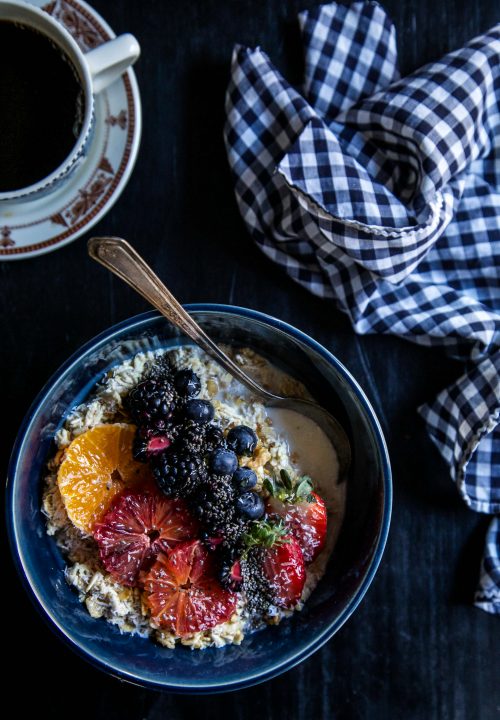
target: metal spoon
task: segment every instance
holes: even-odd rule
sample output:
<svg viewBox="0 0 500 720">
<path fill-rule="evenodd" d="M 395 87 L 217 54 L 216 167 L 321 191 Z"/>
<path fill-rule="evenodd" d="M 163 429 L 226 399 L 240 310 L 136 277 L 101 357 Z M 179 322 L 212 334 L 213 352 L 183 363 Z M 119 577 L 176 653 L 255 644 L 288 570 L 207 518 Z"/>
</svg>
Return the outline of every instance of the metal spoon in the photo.
<svg viewBox="0 0 500 720">
<path fill-rule="evenodd" d="M 346 433 L 336 419 L 317 403 L 308 400 L 279 396 L 265 390 L 230 359 L 200 327 L 183 308 L 142 258 L 126 240 L 115 237 L 94 237 L 87 242 L 89 255 L 123 280 L 153 305 L 156 309 L 214 359 L 226 370 L 254 394 L 263 400 L 266 406 L 276 408 L 291 410 L 311 419 L 323 430 L 334 446 L 339 460 L 339 482 L 345 479 L 351 460 L 351 448 Z"/>
</svg>

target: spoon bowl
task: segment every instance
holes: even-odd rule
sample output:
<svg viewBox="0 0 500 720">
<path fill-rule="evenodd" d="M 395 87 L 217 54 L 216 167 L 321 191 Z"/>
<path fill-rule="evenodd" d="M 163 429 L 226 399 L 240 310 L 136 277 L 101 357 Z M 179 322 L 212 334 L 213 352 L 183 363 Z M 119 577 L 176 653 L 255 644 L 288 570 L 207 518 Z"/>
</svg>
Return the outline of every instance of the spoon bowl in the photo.
<svg viewBox="0 0 500 720">
<path fill-rule="evenodd" d="M 189 337 L 228 372 L 263 401 L 266 406 L 295 412 L 309 418 L 322 429 L 336 450 L 339 464 L 338 483 L 345 481 L 351 462 L 351 448 L 347 435 L 338 421 L 327 411 L 314 401 L 276 395 L 264 389 L 250 376 L 245 373 L 202 329 L 186 311 L 132 246 L 122 238 L 114 237 L 93 237 L 88 242 L 88 250 L 90 257 L 98 262 L 123 280 L 149 302 L 173 324 Z"/>
</svg>

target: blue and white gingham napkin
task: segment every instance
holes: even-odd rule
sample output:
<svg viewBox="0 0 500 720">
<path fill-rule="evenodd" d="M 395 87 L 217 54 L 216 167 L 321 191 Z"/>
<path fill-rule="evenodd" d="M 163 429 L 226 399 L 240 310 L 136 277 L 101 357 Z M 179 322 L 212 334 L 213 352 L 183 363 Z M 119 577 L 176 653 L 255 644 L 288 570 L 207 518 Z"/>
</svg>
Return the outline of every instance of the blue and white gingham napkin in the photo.
<svg viewBox="0 0 500 720">
<path fill-rule="evenodd" d="M 500 229 L 500 25 L 472 41 L 466 46 L 400 80 L 398 69 L 395 29 L 379 4 L 355 2 L 350 8 L 333 3 L 299 15 L 305 54 L 305 81 L 300 91 L 288 84 L 261 49 L 235 48 L 227 97 L 226 144 L 241 213 L 259 247 L 295 279 L 317 295 L 334 299 L 351 320 L 357 333 L 391 333 L 428 346 L 440 344 L 466 363 L 464 375 L 419 410 L 466 503 L 476 511 L 492 515 L 475 603 L 488 612 L 500 613 Z"/>
</svg>

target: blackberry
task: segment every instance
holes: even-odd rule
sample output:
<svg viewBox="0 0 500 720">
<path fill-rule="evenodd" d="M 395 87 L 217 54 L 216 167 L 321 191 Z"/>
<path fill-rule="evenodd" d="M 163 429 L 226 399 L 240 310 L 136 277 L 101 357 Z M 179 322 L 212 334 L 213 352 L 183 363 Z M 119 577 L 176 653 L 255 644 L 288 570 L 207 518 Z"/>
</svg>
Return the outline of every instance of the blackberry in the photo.
<svg viewBox="0 0 500 720">
<path fill-rule="evenodd" d="M 271 613 L 274 606 L 274 601 L 268 580 L 265 576 L 262 570 L 264 559 L 264 549 L 259 547 L 254 547 L 249 550 L 245 558 L 241 562 L 241 573 L 243 580 L 243 587 L 247 601 L 247 609 L 252 613 L 267 614 Z"/>
<path fill-rule="evenodd" d="M 240 590 L 243 580 L 241 572 L 241 564 L 239 556 L 234 550 L 231 550 L 220 553 L 219 579 L 223 587 L 234 592 Z"/>
<path fill-rule="evenodd" d="M 201 485 L 190 501 L 192 512 L 203 524 L 205 531 L 211 534 L 220 534 L 225 535 L 224 528 L 229 525 L 235 519 L 235 509 L 234 505 L 235 495 L 235 490 L 231 484 L 229 476 L 220 476 L 216 477 L 212 477 L 206 482 Z"/>
<path fill-rule="evenodd" d="M 168 497 L 180 497 L 189 498 L 206 479 L 206 470 L 202 455 L 186 452 L 181 453 L 171 450 L 152 458 L 152 465 L 154 476 L 161 491 Z"/>
<path fill-rule="evenodd" d="M 180 425 L 179 440 L 179 446 L 191 452 L 204 454 L 206 450 L 205 444 L 206 432 L 206 426 L 198 424 L 192 421 L 188 421 L 181 426 Z"/>
<path fill-rule="evenodd" d="M 207 453 L 212 453 L 217 449 L 225 447 L 225 441 L 223 429 L 216 425 L 210 424 L 205 427 L 205 445 Z"/>
<path fill-rule="evenodd" d="M 139 426 L 136 431 L 133 444 L 132 451 L 133 457 L 141 462 L 146 462 L 153 456 L 163 452 L 172 445 L 176 432 L 175 426 L 169 426 L 165 423 L 158 423 L 158 426 Z"/>
<path fill-rule="evenodd" d="M 143 381 L 133 388 L 126 398 L 125 405 L 135 421 L 140 425 L 144 425 L 153 423 L 157 421 L 165 421 L 171 418 L 176 407 L 177 396 L 173 386 L 165 379 L 152 377 Z"/>
<path fill-rule="evenodd" d="M 161 418 L 153 419 L 145 425 L 143 427 L 157 435 L 165 434 L 169 437 L 172 443 L 176 440 L 179 432 L 179 426 L 173 422 L 173 419 L 166 420 Z"/>
<path fill-rule="evenodd" d="M 217 449 L 224 447 L 224 435 L 222 429 L 215 425 L 206 425 L 200 424 L 191 420 L 187 420 L 178 425 L 177 435 L 179 447 L 187 450 L 205 455 L 213 453 Z"/>
<path fill-rule="evenodd" d="M 201 540 L 210 551 L 214 551 L 219 550 L 224 553 L 232 552 L 235 555 L 241 555 L 245 548 L 243 540 L 243 535 L 248 531 L 248 523 L 239 518 L 228 521 L 215 531 L 202 530 L 199 535 Z"/>
<path fill-rule="evenodd" d="M 165 353 L 156 359 L 149 373 L 150 378 L 165 380 L 172 384 L 176 369 L 168 355 Z"/>
<path fill-rule="evenodd" d="M 221 544 L 224 549 L 243 549 L 241 541 L 243 534 L 248 530 L 248 521 L 238 517 L 234 517 L 231 521 L 227 522 L 222 529 L 223 535 L 223 539 Z"/>
<path fill-rule="evenodd" d="M 218 547 L 222 544 L 223 540 L 222 536 L 218 535 L 213 535 L 206 531 L 201 531 L 199 534 L 200 539 L 207 549 L 211 552 L 216 551 Z"/>
</svg>

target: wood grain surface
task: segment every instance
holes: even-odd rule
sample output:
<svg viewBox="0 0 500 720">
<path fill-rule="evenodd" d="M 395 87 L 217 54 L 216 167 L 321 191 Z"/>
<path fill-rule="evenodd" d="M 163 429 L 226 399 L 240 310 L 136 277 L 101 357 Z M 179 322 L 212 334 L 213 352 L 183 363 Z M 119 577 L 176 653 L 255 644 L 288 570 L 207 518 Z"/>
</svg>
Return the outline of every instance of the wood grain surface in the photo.
<svg viewBox="0 0 500 720">
<path fill-rule="evenodd" d="M 301 56 L 295 17 L 298 10 L 315 5 L 308 0 L 95 0 L 94 5 L 116 32 L 133 31 L 142 45 L 142 56 L 136 67 L 143 102 L 144 128 L 138 163 L 119 202 L 95 229 L 95 234 L 122 235 L 135 244 L 182 302 L 211 301 L 247 306 L 268 312 L 297 326 L 333 351 L 363 385 L 381 420 L 393 463 L 395 490 L 393 520 L 387 548 L 374 583 L 356 613 L 331 641 L 302 665 L 267 683 L 245 691 L 206 698 L 165 695 L 126 685 L 91 668 L 59 642 L 35 612 L 6 557 L 2 592 L 7 601 L 3 655 L 12 672 L 7 685 L 19 680 L 25 691 L 11 695 L 20 716 L 122 720 L 250 719 L 489 720 L 500 716 L 500 637 L 498 620 L 471 606 L 487 520 L 464 507 L 415 410 L 462 372 L 439 349 L 427 350 L 390 337 L 355 337 L 345 316 L 293 283 L 254 247 L 237 212 L 222 141 L 223 105 L 233 42 L 262 46 L 290 79 L 300 81 Z M 1 354 L 3 429 L 0 435 L 2 466 L 6 466 L 17 428 L 34 395 L 63 361 L 84 342 L 113 323 L 146 309 L 146 304 L 127 287 L 87 258 L 85 237 L 55 252 L 32 260 L 0 264 Z M 500 19 L 497 0 L 387 0 L 386 5 L 397 27 L 402 71 L 407 72 L 459 46 Z"/>
</svg>

